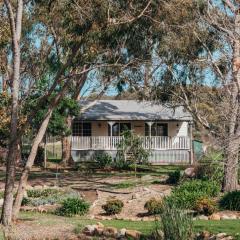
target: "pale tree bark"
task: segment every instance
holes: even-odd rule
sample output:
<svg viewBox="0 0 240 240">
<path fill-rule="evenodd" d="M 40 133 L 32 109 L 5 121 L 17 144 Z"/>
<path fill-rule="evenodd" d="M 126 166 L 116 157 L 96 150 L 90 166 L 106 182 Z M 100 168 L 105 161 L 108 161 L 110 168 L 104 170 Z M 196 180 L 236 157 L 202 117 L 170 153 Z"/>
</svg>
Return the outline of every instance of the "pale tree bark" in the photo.
<svg viewBox="0 0 240 240">
<path fill-rule="evenodd" d="M 227 142 L 225 154 L 226 155 L 226 159 L 224 173 L 225 171 L 224 182 L 224 191 L 235 191 L 238 187 L 238 169 L 239 153 L 240 139 L 239 124 L 240 116 L 239 118 L 240 110 L 240 39 L 239 41 L 240 35 L 240 14 L 238 10 L 236 12 L 234 23 L 235 31 L 234 30 L 235 36 L 233 46 L 232 72 L 232 83 L 230 101 L 229 127 L 229 136 L 227 136 Z"/>
<path fill-rule="evenodd" d="M 71 157 L 71 143 L 70 136 L 63 136 L 62 139 L 62 162 L 65 167 L 68 166 L 70 166 L 72 164 Z M 67 128 L 71 129 L 71 124 L 72 120 L 71 116 L 68 116 L 66 120 L 66 122 Z"/>
<path fill-rule="evenodd" d="M 38 148 L 45 134 L 53 111 L 58 104 L 61 100 L 64 95 L 67 91 L 69 86 L 69 81 L 67 81 L 64 85 L 62 89 L 54 98 L 51 102 L 51 104 L 48 109 L 47 113 L 46 113 L 38 131 L 33 141 L 32 147 L 25 166 L 22 172 L 17 191 L 16 197 L 14 203 L 12 215 L 12 219 L 16 221 L 20 209 L 24 193 L 27 183 L 29 174 L 34 163 Z"/>
<path fill-rule="evenodd" d="M 6 172 L 6 176 L 4 197 L 4 201 L 1 220 L 4 225 L 8 225 L 11 224 L 12 214 L 13 199 L 13 195 L 15 176 L 15 163 L 17 152 L 17 148 L 18 140 L 17 136 L 18 118 L 19 105 L 18 103 L 19 95 L 20 73 L 20 58 L 21 54 L 20 49 L 20 42 L 21 32 L 22 18 L 23 4 L 22 0 L 18 0 L 17 4 L 16 17 L 15 18 L 12 6 L 9 0 L 3 0 L 7 8 L 10 25 L 11 31 L 12 44 L 13 58 L 13 66 L 12 85 L 11 90 L 12 98 L 11 117 L 10 136 L 10 140 L 8 150 Z"/>
<path fill-rule="evenodd" d="M 15 200 L 12 214 L 11 216 L 13 220 L 16 220 L 18 214 L 20 210 L 21 204 L 26 186 L 29 174 L 30 171 L 33 165 L 37 152 L 39 145 L 41 142 L 44 136 L 50 119 L 54 108 L 50 108 L 47 113 L 44 120 L 41 125 L 35 138 L 34 139 L 31 149 L 30 153 L 25 166 L 21 175 Z"/>
<path fill-rule="evenodd" d="M 63 136 L 61 142 L 62 140 L 62 162 L 64 166 L 70 166 L 74 163 L 73 162 L 71 155 L 71 141 L 69 136 Z M 80 93 L 87 79 L 88 72 L 85 72 L 76 82 L 75 90 L 72 96 L 72 98 L 79 102 L 80 99 Z M 70 116 L 68 116 L 66 120 L 66 122 L 67 128 L 71 129 L 72 121 L 72 117 Z M 85 65 L 83 68 L 83 71 L 90 67 L 89 65 Z"/>
</svg>

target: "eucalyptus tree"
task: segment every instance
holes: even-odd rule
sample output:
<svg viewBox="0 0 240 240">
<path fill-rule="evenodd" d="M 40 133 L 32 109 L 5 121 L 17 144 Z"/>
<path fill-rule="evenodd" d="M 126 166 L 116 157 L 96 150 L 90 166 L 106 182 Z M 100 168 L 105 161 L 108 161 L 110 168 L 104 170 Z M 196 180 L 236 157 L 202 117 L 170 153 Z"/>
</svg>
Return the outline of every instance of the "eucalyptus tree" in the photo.
<svg viewBox="0 0 240 240">
<path fill-rule="evenodd" d="M 64 1 L 56 0 L 50 1 L 36 0 L 24 2 L 20 0 L 16 1 L 5 0 L 2 9 L 8 14 L 12 45 L 9 57 L 12 69 L 11 86 L 12 117 L 11 140 L 9 146 L 9 155 L 7 161 L 6 181 L 2 220 L 3 224 L 7 225 L 11 223 L 12 218 L 17 218 L 29 173 L 34 162 L 38 147 L 45 133 L 54 111 L 58 106 L 64 96 L 73 97 L 77 96 L 87 80 L 89 71 L 102 72 L 103 78 L 96 81 L 102 81 L 105 86 L 128 68 L 134 68 L 141 65 L 142 59 L 150 58 L 149 49 L 152 45 L 151 25 L 154 19 L 146 18 L 145 13 L 154 18 L 157 14 L 158 1 L 110 1 L 90 0 Z M 41 109 L 45 109 L 39 125 L 35 130 L 30 153 L 21 175 L 13 208 L 13 190 L 15 178 L 15 159 L 14 154 L 16 154 L 15 144 L 35 118 Z M 37 92 L 40 96 L 34 100 L 34 107 L 26 114 L 24 123 L 17 129 L 19 121 L 18 115 Z"/>
<path fill-rule="evenodd" d="M 161 34 L 156 36 L 157 40 L 154 44 L 153 52 L 151 61 L 138 71 L 133 72 L 129 72 L 124 76 L 130 84 L 131 88 L 139 93 L 139 98 L 146 98 L 162 102 L 172 107 L 182 105 L 191 113 L 197 125 L 207 130 L 217 141 L 224 154 L 224 181 L 223 186 L 225 191 L 232 191 L 238 188 L 239 151 L 240 137 L 239 111 L 240 83 L 240 47 L 239 43 L 240 23 L 240 16 L 239 1 L 229 0 L 186 0 L 182 1 L 172 0 L 170 1 L 162 1 L 159 9 L 160 13 L 160 17 L 154 21 L 159 24 Z M 144 84 L 142 80 L 147 75 L 149 84 Z M 138 85 L 140 81 L 143 85 Z"/>
</svg>

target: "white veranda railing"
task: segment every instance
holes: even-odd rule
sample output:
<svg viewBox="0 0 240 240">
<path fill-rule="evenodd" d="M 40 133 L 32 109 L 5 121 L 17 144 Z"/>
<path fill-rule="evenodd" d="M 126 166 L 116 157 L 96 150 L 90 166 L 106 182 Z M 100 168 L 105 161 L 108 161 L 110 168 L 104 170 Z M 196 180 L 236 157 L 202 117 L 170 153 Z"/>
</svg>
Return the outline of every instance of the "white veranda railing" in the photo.
<svg viewBox="0 0 240 240">
<path fill-rule="evenodd" d="M 87 137 L 75 136 L 71 138 L 72 146 L 72 150 L 116 150 L 118 145 L 121 141 L 124 138 L 120 136 L 95 136 Z M 143 146 L 145 149 L 168 150 L 175 149 L 190 149 L 190 138 L 188 137 L 178 137 L 158 136 L 155 136 L 151 137 L 140 137 L 142 138 Z"/>
</svg>

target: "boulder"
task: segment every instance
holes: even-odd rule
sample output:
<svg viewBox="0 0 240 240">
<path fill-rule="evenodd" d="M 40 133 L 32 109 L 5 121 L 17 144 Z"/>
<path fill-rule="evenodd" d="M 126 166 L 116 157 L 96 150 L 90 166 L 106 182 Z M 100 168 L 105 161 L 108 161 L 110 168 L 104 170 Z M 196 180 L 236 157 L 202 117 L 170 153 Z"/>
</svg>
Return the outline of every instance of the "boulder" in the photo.
<svg viewBox="0 0 240 240">
<path fill-rule="evenodd" d="M 200 233 L 197 238 L 199 240 L 208 240 L 211 236 L 210 232 L 206 231 L 204 231 Z"/>
<path fill-rule="evenodd" d="M 113 238 L 117 236 L 118 232 L 118 230 L 116 228 L 112 227 L 105 227 L 103 231 L 103 235 L 106 237 L 113 237 Z"/>
<path fill-rule="evenodd" d="M 141 232 L 134 230 L 126 230 L 126 237 L 136 239 L 140 239 L 141 235 Z"/>
<path fill-rule="evenodd" d="M 215 213 L 216 214 L 212 214 L 209 218 L 209 220 L 221 220 L 221 216 L 219 214 Z"/>
<path fill-rule="evenodd" d="M 195 169 L 196 168 L 191 167 L 186 169 L 185 168 L 184 175 L 185 176 L 189 178 L 191 178 L 195 177 L 196 174 Z"/>
<path fill-rule="evenodd" d="M 91 236 L 95 234 L 96 226 L 94 225 L 89 225 L 85 226 L 85 228 L 83 229 L 83 233 L 87 235 L 90 235 Z"/>
<path fill-rule="evenodd" d="M 227 235 L 226 233 L 219 233 L 217 234 L 216 235 L 216 239 L 220 239 L 219 240 L 224 238 L 228 236 Z"/>
<path fill-rule="evenodd" d="M 96 227 L 98 228 L 101 227 L 99 228 L 104 228 L 104 226 L 101 222 L 97 222 Z"/>
<path fill-rule="evenodd" d="M 203 215 L 201 215 L 197 217 L 199 218 L 197 219 L 202 220 L 208 220 L 208 217 Z"/>
<path fill-rule="evenodd" d="M 104 234 L 104 227 L 96 227 L 95 232 L 94 231 L 95 235 L 96 235 L 100 236 Z"/>
<path fill-rule="evenodd" d="M 120 238 L 125 237 L 126 233 L 126 230 L 127 229 L 123 228 L 119 230 L 117 236 L 117 238 Z"/>
<path fill-rule="evenodd" d="M 238 219 L 238 216 L 236 215 L 222 215 L 221 218 L 221 220 L 234 220 Z"/>
</svg>

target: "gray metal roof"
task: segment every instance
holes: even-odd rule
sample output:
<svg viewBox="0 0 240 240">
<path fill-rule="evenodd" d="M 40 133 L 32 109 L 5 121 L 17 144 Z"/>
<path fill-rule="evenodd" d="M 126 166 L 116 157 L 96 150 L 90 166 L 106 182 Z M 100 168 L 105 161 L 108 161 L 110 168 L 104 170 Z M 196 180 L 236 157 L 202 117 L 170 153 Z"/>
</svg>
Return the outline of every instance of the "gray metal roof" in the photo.
<svg viewBox="0 0 240 240">
<path fill-rule="evenodd" d="M 81 113 L 77 119 L 82 120 L 143 120 L 149 120 L 153 121 L 160 120 L 168 120 L 191 121 L 192 119 L 191 115 L 188 112 L 184 111 L 183 107 L 172 108 L 168 108 L 158 104 L 147 101 L 125 100 L 99 100 L 97 101 L 80 101 Z"/>
</svg>

